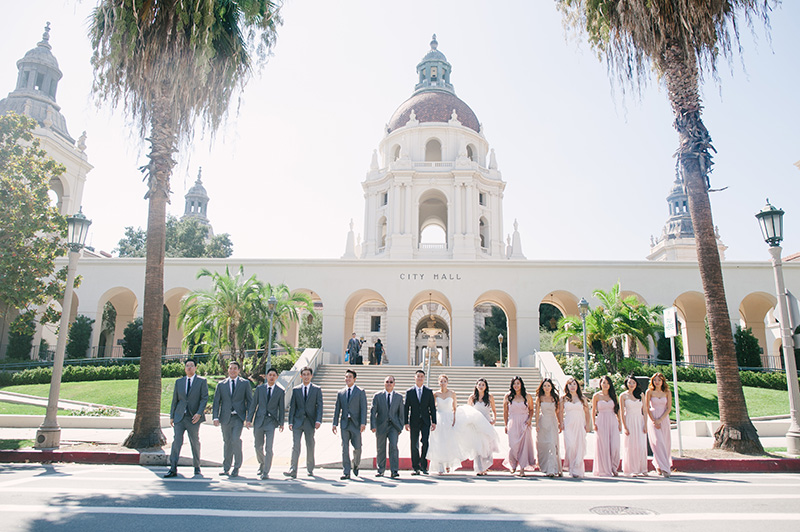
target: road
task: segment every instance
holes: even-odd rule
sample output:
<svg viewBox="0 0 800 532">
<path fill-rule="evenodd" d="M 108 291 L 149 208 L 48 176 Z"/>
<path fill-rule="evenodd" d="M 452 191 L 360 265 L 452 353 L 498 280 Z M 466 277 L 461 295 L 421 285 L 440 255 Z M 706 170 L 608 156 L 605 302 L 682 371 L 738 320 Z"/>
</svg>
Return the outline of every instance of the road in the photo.
<svg viewBox="0 0 800 532">
<path fill-rule="evenodd" d="M 176 479 L 162 479 L 165 469 L 134 466 L 37 465 L 0 465 L 0 512 L 3 531 L 119 531 L 130 532 L 164 530 L 182 532 L 278 529 L 282 531 L 343 530 L 354 532 L 405 530 L 422 527 L 439 531 L 537 530 L 575 530 L 598 531 L 622 530 L 675 531 L 704 530 L 749 531 L 765 526 L 771 532 L 797 530 L 800 514 L 800 474 L 675 474 L 672 478 L 618 479 L 551 479 L 535 476 L 522 479 L 498 472 L 482 479 L 468 473 L 414 478 L 404 471 L 400 480 L 373 477 L 375 471 L 362 471 L 362 478 L 340 482 L 338 470 L 318 470 L 318 476 L 288 480 L 273 470 L 280 478 L 257 482 L 252 471 L 235 480 L 217 476 L 218 469 L 205 469 L 203 477 L 183 477 L 192 470 L 183 467 Z"/>
</svg>

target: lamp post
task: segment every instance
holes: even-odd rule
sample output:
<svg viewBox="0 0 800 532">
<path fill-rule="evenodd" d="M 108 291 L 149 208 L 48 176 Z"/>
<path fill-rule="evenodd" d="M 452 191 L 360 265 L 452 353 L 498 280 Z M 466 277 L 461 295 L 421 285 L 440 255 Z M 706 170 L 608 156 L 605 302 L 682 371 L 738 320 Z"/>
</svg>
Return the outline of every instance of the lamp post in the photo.
<svg viewBox="0 0 800 532">
<path fill-rule="evenodd" d="M 56 348 L 53 362 L 51 382 L 45 419 L 37 431 L 34 447 L 41 449 L 59 448 L 60 444 L 60 429 L 57 418 L 58 401 L 62 375 L 72 302 L 73 288 L 78 260 L 86 239 L 91 220 L 86 219 L 79 208 L 79 213 L 67 218 L 68 228 L 68 235 L 67 242 L 69 250 L 68 257 L 67 277 Z"/>
<path fill-rule="evenodd" d="M 792 333 L 789 326 L 787 301 L 782 268 L 781 254 L 782 250 L 780 244 L 783 239 L 783 211 L 772 206 L 767 199 L 767 204 L 756 216 L 760 224 L 763 237 L 768 244 L 772 260 L 777 294 L 780 328 L 786 375 L 789 395 L 790 417 L 790 427 L 786 434 L 787 442 L 787 453 L 791 455 L 800 455 L 800 425 L 798 421 L 798 407 L 800 407 L 800 391 L 798 384 L 797 371 L 794 354 Z"/>
<path fill-rule="evenodd" d="M 583 386 L 585 387 L 589 385 L 589 373 L 588 350 L 587 340 L 586 319 L 589 312 L 589 303 L 582 297 L 578 304 L 579 311 L 582 321 L 583 341 L 584 363 L 584 382 Z"/>
<path fill-rule="evenodd" d="M 270 324 L 269 334 L 267 347 L 268 351 L 267 356 L 267 371 L 271 366 L 272 343 L 273 326 L 273 322 L 274 314 L 277 303 L 277 299 L 272 294 L 268 299 L 268 312 L 269 316 Z"/>
<path fill-rule="evenodd" d="M 503 355 L 502 346 L 503 340 L 504 338 L 502 333 L 498 334 L 498 339 L 500 351 L 500 363 L 501 367 L 505 367 L 505 365 L 503 362 Z"/>
</svg>

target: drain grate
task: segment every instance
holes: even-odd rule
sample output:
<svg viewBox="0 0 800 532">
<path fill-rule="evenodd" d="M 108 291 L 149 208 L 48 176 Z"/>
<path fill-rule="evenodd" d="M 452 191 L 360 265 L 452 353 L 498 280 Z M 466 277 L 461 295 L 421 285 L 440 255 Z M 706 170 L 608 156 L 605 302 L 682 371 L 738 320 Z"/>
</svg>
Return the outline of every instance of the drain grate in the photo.
<svg viewBox="0 0 800 532">
<path fill-rule="evenodd" d="M 657 512 L 643 508 L 630 507 L 626 506 L 600 506 L 589 509 L 591 512 L 598 515 L 657 515 Z"/>
</svg>

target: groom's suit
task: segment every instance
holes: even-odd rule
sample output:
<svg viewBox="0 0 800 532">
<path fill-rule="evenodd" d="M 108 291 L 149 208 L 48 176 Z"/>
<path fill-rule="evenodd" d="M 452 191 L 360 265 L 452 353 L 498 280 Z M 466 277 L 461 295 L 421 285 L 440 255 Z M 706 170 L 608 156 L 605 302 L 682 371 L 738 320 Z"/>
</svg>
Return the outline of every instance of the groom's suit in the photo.
<svg viewBox="0 0 800 532">
<path fill-rule="evenodd" d="M 436 412 L 434 395 L 430 388 L 423 386 L 420 394 L 417 390 L 416 385 L 407 390 L 404 405 L 404 412 L 405 424 L 409 425 L 410 433 L 412 466 L 415 471 L 427 472 L 428 468 L 427 456 L 431 424 L 436 425 Z M 419 448 L 421 439 L 421 454 Z"/>
</svg>

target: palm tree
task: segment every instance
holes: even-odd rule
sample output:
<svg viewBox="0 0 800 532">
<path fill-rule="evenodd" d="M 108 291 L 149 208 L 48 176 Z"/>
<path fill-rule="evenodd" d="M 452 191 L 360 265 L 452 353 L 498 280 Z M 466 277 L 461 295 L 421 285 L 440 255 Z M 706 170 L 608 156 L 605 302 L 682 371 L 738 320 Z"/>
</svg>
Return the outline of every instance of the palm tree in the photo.
<svg viewBox="0 0 800 532">
<path fill-rule="evenodd" d="M 714 72 L 720 56 L 731 57 L 735 44 L 738 50 L 738 28 L 742 17 L 749 24 L 759 18 L 767 27 L 769 11 L 778 2 L 770 0 L 556 0 L 568 24 L 585 32 L 591 44 L 624 84 L 629 82 L 635 85 L 647 79 L 651 66 L 664 81 L 675 119 L 674 124 L 679 136 L 679 146 L 676 153 L 678 173 L 688 193 L 690 214 L 695 233 L 698 262 L 705 298 L 717 380 L 721 426 L 715 434 L 715 447 L 745 453 L 762 453 L 763 449 L 748 414 L 738 370 L 709 198 L 712 142 L 701 118 L 702 106 L 698 90 L 702 68 Z"/>
<path fill-rule="evenodd" d="M 212 282 L 212 288 L 208 290 L 195 290 L 186 295 L 183 299 L 178 321 L 184 333 L 184 347 L 190 344 L 210 346 L 220 351 L 226 348 L 241 364 L 244 353 L 246 336 L 248 332 L 248 324 L 254 308 L 259 305 L 260 285 L 255 276 L 244 279 L 244 270 L 241 265 L 236 275 L 231 275 L 227 266 L 223 274 L 203 268 L 197 273 L 197 278 L 210 277 Z"/>
<path fill-rule="evenodd" d="M 149 161 L 142 169 L 147 182 L 148 216 L 142 352 L 135 424 L 124 445 L 131 448 L 164 446 L 166 440 L 160 428 L 161 370 L 161 326 L 163 307 L 163 271 L 165 250 L 166 210 L 170 192 L 170 179 L 179 145 L 191 140 L 194 125 L 199 122 L 213 133 L 227 114 L 231 99 L 244 85 L 252 71 L 251 53 L 255 52 L 259 59 L 265 59 L 276 39 L 276 29 L 280 22 L 278 5 L 270 0 L 101 0 L 92 15 L 89 32 L 93 47 L 94 91 L 99 100 L 108 102 L 115 107 L 120 104 L 139 127 L 141 136 L 150 143 Z"/>
<path fill-rule="evenodd" d="M 301 292 L 292 292 L 285 284 L 273 285 L 266 283 L 261 285 L 261 289 L 258 308 L 253 313 L 254 320 L 253 328 L 264 328 L 257 335 L 262 338 L 267 337 L 264 353 L 254 368 L 254 372 L 265 371 L 267 356 L 277 334 L 286 334 L 291 324 L 300 321 L 302 311 L 310 315 L 315 316 L 312 299 L 308 294 Z M 274 295 L 276 302 L 273 317 L 273 336 L 269 339 L 269 322 L 268 301 Z"/>
</svg>

